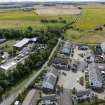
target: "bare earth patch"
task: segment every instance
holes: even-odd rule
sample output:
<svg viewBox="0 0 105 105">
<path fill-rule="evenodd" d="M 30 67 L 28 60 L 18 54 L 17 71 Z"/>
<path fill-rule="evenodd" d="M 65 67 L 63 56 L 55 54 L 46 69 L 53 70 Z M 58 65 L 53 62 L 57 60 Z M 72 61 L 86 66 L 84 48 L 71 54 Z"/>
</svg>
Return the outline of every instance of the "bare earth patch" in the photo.
<svg viewBox="0 0 105 105">
<path fill-rule="evenodd" d="M 80 14 L 80 10 L 75 7 L 71 6 L 61 6 L 55 7 L 57 6 L 53 6 L 51 7 L 47 7 L 37 8 L 35 12 L 39 15 L 69 15 Z"/>
</svg>

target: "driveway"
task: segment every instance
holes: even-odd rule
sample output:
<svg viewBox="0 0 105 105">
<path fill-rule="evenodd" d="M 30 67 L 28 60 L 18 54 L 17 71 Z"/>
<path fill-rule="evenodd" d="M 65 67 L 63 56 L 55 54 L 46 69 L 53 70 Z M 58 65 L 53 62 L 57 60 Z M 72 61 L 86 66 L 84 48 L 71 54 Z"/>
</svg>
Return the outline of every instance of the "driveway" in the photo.
<svg viewBox="0 0 105 105">
<path fill-rule="evenodd" d="M 58 98 L 58 101 L 59 105 L 72 105 L 72 98 L 70 94 L 70 90 L 66 89 L 64 89 L 63 92 L 61 92 Z"/>
</svg>

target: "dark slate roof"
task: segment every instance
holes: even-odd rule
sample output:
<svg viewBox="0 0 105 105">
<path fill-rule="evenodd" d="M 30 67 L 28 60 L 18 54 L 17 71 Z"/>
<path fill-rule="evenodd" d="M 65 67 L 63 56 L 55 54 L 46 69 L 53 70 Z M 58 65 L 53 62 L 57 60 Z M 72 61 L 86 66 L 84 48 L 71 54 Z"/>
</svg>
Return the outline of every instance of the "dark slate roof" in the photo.
<svg viewBox="0 0 105 105">
<path fill-rule="evenodd" d="M 88 90 L 84 91 L 80 91 L 76 93 L 76 95 L 77 97 L 86 95 L 90 95 L 90 91 Z"/>
<path fill-rule="evenodd" d="M 57 58 L 53 59 L 52 63 L 56 64 L 67 65 L 68 63 L 68 59 L 66 58 Z"/>
<path fill-rule="evenodd" d="M 58 70 L 53 67 L 50 71 L 50 73 L 51 73 L 57 77 L 59 73 Z"/>
</svg>

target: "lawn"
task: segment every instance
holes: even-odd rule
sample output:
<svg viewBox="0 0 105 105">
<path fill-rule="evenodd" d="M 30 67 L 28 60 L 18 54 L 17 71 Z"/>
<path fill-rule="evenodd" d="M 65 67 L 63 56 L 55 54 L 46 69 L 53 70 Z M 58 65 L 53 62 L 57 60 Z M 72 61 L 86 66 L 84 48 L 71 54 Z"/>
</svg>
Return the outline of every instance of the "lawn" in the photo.
<svg viewBox="0 0 105 105">
<path fill-rule="evenodd" d="M 29 27 L 27 26 L 31 26 L 36 29 L 42 28 L 46 28 L 48 26 L 56 26 L 61 27 L 65 25 L 64 23 L 46 23 L 48 24 L 42 23 L 39 21 L 42 19 L 59 19 L 59 17 L 61 17 L 68 22 L 71 21 L 72 21 L 73 17 L 73 16 L 68 15 L 56 16 L 48 16 L 50 15 L 46 16 L 40 16 L 35 13 L 35 11 L 27 11 L 18 10 L 14 11 L 2 12 L 0 14 L 0 29 L 11 28 L 18 28 L 23 29 Z"/>
<path fill-rule="evenodd" d="M 80 19 L 78 21 L 74 26 L 76 28 L 78 28 L 84 30 L 91 30 L 95 28 L 104 24 L 105 24 L 105 8 L 86 8 L 84 9 L 83 9 Z"/>
</svg>

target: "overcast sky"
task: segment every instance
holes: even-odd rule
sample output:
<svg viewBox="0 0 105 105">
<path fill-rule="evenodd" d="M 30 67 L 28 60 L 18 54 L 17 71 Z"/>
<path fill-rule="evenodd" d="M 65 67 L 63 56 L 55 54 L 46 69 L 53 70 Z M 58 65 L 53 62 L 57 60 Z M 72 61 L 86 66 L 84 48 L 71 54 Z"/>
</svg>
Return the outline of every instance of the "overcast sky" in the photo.
<svg viewBox="0 0 105 105">
<path fill-rule="evenodd" d="M 35 1 L 39 2 L 40 1 L 40 2 L 51 1 L 105 1 L 105 0 L 4 0 L 0 0 L 0 2 L 16 2 L 29 1 Z"/>
</svg>

